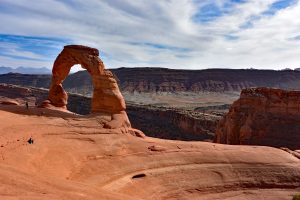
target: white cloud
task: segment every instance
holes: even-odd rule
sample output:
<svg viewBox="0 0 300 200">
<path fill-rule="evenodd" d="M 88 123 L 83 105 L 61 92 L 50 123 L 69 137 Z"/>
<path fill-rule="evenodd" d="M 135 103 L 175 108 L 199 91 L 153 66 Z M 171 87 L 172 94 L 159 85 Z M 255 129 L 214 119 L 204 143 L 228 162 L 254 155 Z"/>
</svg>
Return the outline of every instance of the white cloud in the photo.
<svg viewBox="0 0 300 200">
<path fill-rule="evenodd" d="M 70 39 L 76 43 L 95 47 L 105 54 L 104 60 L 107 66 L 111 67 L 130 66 L 154 66 L 178 68 L 193 69 L 216 67 L 241 68 L 253 67 L 260 68 L 274 68 L 278 69 L 288 67 L 292 68 L 300 67 L 300 41 L 291 39 L 300 35 L 300 3 L 294 4 L 289 7 L 278 11 L 273 15 L 262 15 L 276 0 L 250 0 L 245 3 L 233 5 L 228 12 L 212 21 L 205 23 L 195 22 L 194 17 L 202 6 L 209 4 L 214 1 L 204 0 L 200 1 L 192 0 L 168 0 L 156 1 L 138 0 L 134 1 L 126 0 L 69 0 L 63 1 L 55 0 L 33 0 L 29 2 L 24 0 L 0 0 L 2 7 L 0 5 L 0 33 L 20 35 L 53 37 Z M 0 57 L 1 61 L 0 65 L 12 64 L 17 65 L 24 65 L 22 60 Z M 141 44 L 148 43 L 173 47 L 173 50 L 153 47 Z M 229 0 L 214 0 L 217 6 L 222 10 Z M 31 61 L 23 61 L 30 65 L 45 64 L 50 67 L 49 62 Z M 18 54 L 28 54 L 28 56 L 38 56 L 27 51 L 25 52 L 11 52 Z M 248 23 L 252 24 L 246 29 L 241 26 Z M 179 51 L 175 48 L 188 49 L 188 51 Z"/>
</svg>

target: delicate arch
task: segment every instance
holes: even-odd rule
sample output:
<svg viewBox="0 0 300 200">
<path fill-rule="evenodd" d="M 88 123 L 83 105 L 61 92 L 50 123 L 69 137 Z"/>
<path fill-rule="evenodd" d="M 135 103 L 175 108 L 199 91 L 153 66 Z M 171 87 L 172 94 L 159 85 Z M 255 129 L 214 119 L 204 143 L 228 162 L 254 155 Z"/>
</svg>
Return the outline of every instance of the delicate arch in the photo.
<svg viewBox="0 0 300 200">
<path fill-rule="evenodd" d="M 73 65 L 79 64 L 88 71 L 92 78 L 94 87 L 92 101 L 92 112 L 101 112 L 116 113 L 126 110 L 125 102 L 123 97 L 119 90 L 117 83 L 112 74 L 109 70 L 105 70 L 105 67 L 102 61 L 99 57 L 99 52 L 97 49 L 84 46 L 80 45 L 69 45 L 64 47 L 62 51 L 55 60 L 52 71 L 52 78 L 49 93 L 48 99 L 51 105 L 57 107 L 66 108 L 68 96 L 62 86 L 62 83 L 68 75 Z"/>
</svg>

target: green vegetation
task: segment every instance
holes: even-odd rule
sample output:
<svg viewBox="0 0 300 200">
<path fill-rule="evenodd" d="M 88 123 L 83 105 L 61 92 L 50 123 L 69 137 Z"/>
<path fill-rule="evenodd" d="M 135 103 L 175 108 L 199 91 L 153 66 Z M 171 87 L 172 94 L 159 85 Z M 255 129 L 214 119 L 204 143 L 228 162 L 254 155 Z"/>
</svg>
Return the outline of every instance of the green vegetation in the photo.
<svg viewBox="0 0 300 200">
<path fill-rule="evenodd" d="M 296 195 L 295 195 L 292 200 L 300 200 L 300 194 Z"/>
</svg>

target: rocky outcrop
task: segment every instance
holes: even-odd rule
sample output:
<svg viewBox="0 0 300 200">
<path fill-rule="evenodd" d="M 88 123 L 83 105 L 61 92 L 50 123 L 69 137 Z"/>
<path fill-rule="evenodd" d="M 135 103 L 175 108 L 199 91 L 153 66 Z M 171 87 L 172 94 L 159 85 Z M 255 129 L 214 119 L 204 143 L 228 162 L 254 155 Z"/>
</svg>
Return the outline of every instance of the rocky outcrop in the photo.
<svg viewBox="0 0 300 200">
<path fill-rule="evenodd" d="M 120 92 L 116 81 L 110 71 L 103 69 L 105 68 L 103 63 L 99 57 L 99 51 L 96 49 L 79 45 L 69 45 L 64 47 L 63 51 L 59 55 L 55 61 L 53 66 L 52 75 L 53 73 L 48 99 L 50 100 L 51 104 L 57 107 L 66 107 L 67 103 L 67 94 L 62 87 L 62 83 L 68 75 L 72 66 L 79 64 L 88 71 L 92 79 L 94 88 L 93 92 L 92 105 L 92 112 L 103 112 L 116 113 L 126 110 L 125 102 Z"/>
<path fill-rule="evenodd" d="M 220 121 L 217 128 L 215 141 L 219 143 L 232 144 L 266 145 L 277 147 L 287 147 L 291 149 L 300 149 L 300 91 L 287 91 L 279 89 L 263 88 L 250 88 L 242 91 L 239 99 L 233 103 L 228 114 Z"/>
<path fill-rule="evenodd" d="M 131 127 L 129 120 L 125 111 L 126 107 L 124 99 L 120 92 L 116 81 L 111 72 L 105 69 L 105 66 L 99 57 L 99 52 L 97 49 L 79 45 L 69 45 L 64 47 L 63 51 L 59 54 L 54 63 L 52 73 L 52 78 L 49 93 L 48 100 L 44 101 L 41 106 L 50 108 L 52 106 L 64 109 L 67 109 L 68 96 L 63 88 L 62 83 L 68 75 L 72 66 L 79 64 L 88 71 L 92 79 L 93 85 L 93 94 L 91 108 L 92 113 L 106 113 L 111 114 L 112 121 L 104 124 L 104 128 Z"/>
<path fill-rule="evenodd" d="M 15 102 L 19 105 L 23 105 L 24 106 L 26 102 L 29 104 L 29 107 L 35 107 L 44 103 L 48 103 L 44 100 L 48 97 L 49 90 L 48 89 L 44 89 L 31 87 L 23 87 L 14 85 L 6 84 L 0 84 L 0 100 L 2 99 L 3 100 Z M 67 109 L 72 112 L 85 115 L 89 114 L 91 109 L 91 98 L 85 97 L 81 95 L 75 94 L 69 94 L 68 96 L 68 100 Z"/>
<path fill-rule="evenodd" d="M 0 98 L 0 104 L 5 105 L 18 105 L 20 104 L 16 101 L 11 99 L 4 99 Z"/>
</svg>

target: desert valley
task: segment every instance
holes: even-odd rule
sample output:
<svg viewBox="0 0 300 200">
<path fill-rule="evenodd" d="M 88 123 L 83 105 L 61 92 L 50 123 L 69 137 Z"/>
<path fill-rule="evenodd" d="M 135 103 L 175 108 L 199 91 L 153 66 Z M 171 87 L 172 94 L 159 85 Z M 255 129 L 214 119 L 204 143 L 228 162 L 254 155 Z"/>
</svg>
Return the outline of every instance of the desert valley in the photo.
<svg viewBox="0 0 300 200">
<path fill-rule="evenodd" d="M 0 0 L 0 200 L 300 200 L 300 0 L 117 0 Z"/>
</svg>

